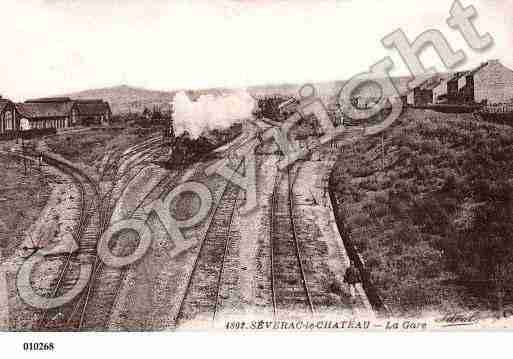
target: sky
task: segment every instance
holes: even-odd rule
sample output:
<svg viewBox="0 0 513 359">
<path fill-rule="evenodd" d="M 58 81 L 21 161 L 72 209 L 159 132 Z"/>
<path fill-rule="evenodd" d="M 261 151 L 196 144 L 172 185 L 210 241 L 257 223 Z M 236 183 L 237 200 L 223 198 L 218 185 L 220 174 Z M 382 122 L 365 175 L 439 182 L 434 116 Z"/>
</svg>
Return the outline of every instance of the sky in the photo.
<svg viewBox="0 0 513 359">
<path fill-rule="evenodd" d="M 315 0 L 22 0 L 3 0 L 1 25 L 2 51 L 0 57 L 0 94 L 17 101 L 36 96 L 46 96 L 88 89 L 123 85 L 163 90 L 182 88 L 237 87 L 267 84 L 315 82 L 347 79 L 368 69 L 373 64 L 390 55 L 394 63 L 393 75 L 408 75 L 407 70 L 396 50 L 384 48 L 380 40 L 397 29 L 402 29 L 411 40 L 427 30 L 436 29 L 442 32 L 455 50 L 462 49 L 469 60 L 458 68 L 466 69 L 490 58 L 500 59 L 502 63 L 513 69 L 513 0 L 460 0 L 464 6 L 475 5 L 479 15 L 473 22 L 481 35 L 489 31 L 496 44 L 486 52 L 476 52 L 470 49 L 461 35 L 446 24 L 452 1 L 444 0 L 415 1 L 409 0 Z M 422 56 L 424 63 L 444 72 L 443 65 L 433 50 L 427 49 Z"/>
</svg>

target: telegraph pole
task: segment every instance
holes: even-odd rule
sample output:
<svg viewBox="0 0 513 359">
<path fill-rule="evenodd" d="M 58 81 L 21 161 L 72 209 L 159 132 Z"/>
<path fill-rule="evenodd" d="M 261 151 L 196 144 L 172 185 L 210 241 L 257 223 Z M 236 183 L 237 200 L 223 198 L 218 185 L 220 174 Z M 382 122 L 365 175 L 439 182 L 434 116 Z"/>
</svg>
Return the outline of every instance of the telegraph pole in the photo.
<svg viewBox="0 0 513 359">
<path fill-rule="evenodd" d="M 385 169 L 385 158 L 384 141 L 384 135 L 382 132 L 381 141 L 382 158 L 382 171 L 386 170 Z"/>
<path fill-rule="evenodd" d="M 25 146 L 23 136 L 21 136 L 22 149 L 22 153 L 24 168 L 24 172 L 25 178 L 27 175 L 27 166 L 25 154 Z"/>
</svg>

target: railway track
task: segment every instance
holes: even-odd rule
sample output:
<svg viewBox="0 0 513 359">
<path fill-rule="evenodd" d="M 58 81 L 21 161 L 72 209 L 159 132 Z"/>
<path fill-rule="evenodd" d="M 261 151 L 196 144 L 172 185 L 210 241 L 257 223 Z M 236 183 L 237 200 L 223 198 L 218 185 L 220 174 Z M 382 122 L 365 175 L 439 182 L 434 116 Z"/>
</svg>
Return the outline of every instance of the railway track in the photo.
<svg viewBox="0 0 513 359">
<path fill-rule="evenodd" d="M 270 250 L 271 272 L 271 290 L 273 311 L 276 318 L 283 313 L 295 313 L 314 314 L 314 308 L 307 283 L 303 266 L 303 260 L 296 231 L 293 208 L 293 190 L 291 180 L 290 170 L 277 174 L 271 199 L 270 214 Z"/>
<path fill-rule="evenodd" d="M 95 269 L 94 274 L 85 296 L 84 304 L 81 310 L 77 309 L 76 312 L 81 311 L 80 315 L 76 314 L 75 325 L 79 330 L 102 330 L 106 329 L 114 307 L 119 297 L 119 293 L 125 280 L 130 267 L 122 268 L 109 268 L 99 261 L 94 267 Z M 139 200 L 135 208 L 124 217 L 146 221 L 146 214 L 143 209 L 145 205 L 150 203 L 170 191 L 179 184 L 179 180 L 184 176 L 185 168 L 171 176 L 168 174 L 162 176 L 162 169 L 156 167 L 153 174 L 148 177 L 161 178 L 143 198 Z M 148 150 L 151 156 L 152 151 L 151 147 L 144 146 L 139 148 L 141 152 L 136 153 L 137 160 L 131 162 L 136 163 L 133 167 L 125 165 L 128 170 L 136 173 L 126 180 L 122 190 L 120 190 L 117 200 L 112 205 L 110 211 L 111 215 L 119 200 L 123 195 L 128 185 L 143 171 L 148 167 L 143 164 L 143 159 L 147 156 Z M 194 178 L 201 175 L 207 164 L 201 164 L 195 171 L 192 176 Z M 91 310 L 85 310 L 89 306 Z M 105 226 L 109 225 L 107 221 Z M 134 153 L 133 150 L 129 153 Z M 138 166 L 142 168 L 137 169 Z M 95 294 L 93 297 L 91 293 Z"/>
<path fill-rule="evenodd" d="M 193 264 L 191 272 L 187 279 L 187 283 L 175 319 L 175 327 L 179 327 L 182 323 L 194 319 L 204 320 L 213 322 L 222 305 L 223 296 L 220 291 L 223 283 L 223 275 L 229 266 L 227 258 L 230 250 L 233 220 L 240 192 L 240 188 L 232 184 L 230 178 L 225 184 L 220 196 L 214 208 L 201 241 L 199 250 Z M 242 136 L 231 145 L 225 152 L 225 157 L 229 157 L 251 141 L 252 136 Z M 244 164 L 240 161 L 237 166 L 236 171 Z"/>
<path fill-rule="evenodd" d="M 114 306 L 118 299 L 122 285 L 125 281 L 130 266 L 122 268 L 112 268 L 105 265 L 98 259 L 94 267 L 95 269 L 93 277 L 87 291 L 85 302 L 80 315 L 77 319 L 76 325 L 79 330 L 106 330 Z M 159 193 L 166 190 L 164 185 L 169 177 L 166 174 L 150 191 L 139 203 L 145 202 L 151 193 Z M 146 220 L 144 211 L 132 211 L 127 217 L 144 221 Z M 149 171 L 151 175 L 162 176 L 161 172 L 156 168 Z"/>
<path fill-rule="evenodd" d="M 79 198 L 73 198 L 80 213 L 77 219 L 77 225 L 73 232 L 73 237 L 79 248 L 75 253 L 55 256 L 47 256 L 52 260 L 59 260 L 63 262 L 59 269 L 59 273 L 55 281 L 51 283 L 51 297 L 57 297 L 73 288 L 79 277 L 81 263 L 93 263 L 93 271 L 87 287 L 78 297 L 61 307 L 43 312 L 36 326 L 38 330 L 47 330 L 51 331 L 81 329 L 92 292 L 92 286 L 102 267 L 96 252 L 98 240 L 107 227 L 111 212 L 108 208 L 102 207 L 99 186 L 87 175 L 70 164 L 45 155 L 44 159 L 46 163 L 57 168 L 66 174 L 72 183 L 78 188 Z M 148 146 L 159 141 L 154 140 L 141 147 L 141 151 L 148 151 Z M 125 152 L 125 155 L 137 155 L 137 148 L 133 148 L 131 151 Z M 128 185 L 132 180 L 128 180 L 124 186 Z"/>
<path fill-rule="evenodd" d="M 105 266 L 96 255 L 93 267 L 93 272 L 89 284 L 74 308 L 67 322 L 67 326 L 80 330 L 105 330 L 113 307 L 118 297 L 120 289 L 126 277 L 128 268 L 112 268 Z M 124 166 L 126 170 L 119 174 L 116 173 L 116 180 L 111 189 L 103 199 L 104 205 L 102 209 L 101 234 L 107 229 L 114 211 L 129 185 L 144 171 L 148 171 L 145 177 L 162 176 L 162 169 L 148 166 L 144 161 L 154 153 L 155 149 L 146 145 L 123 152 L 125 155 L 130 153 L 134 157 L 128 160 L 129 164 Z M 153 188 L 151 192 L 163 183 L 168 176 L 166 174 Z M 150 146 L 154 146 L 160 141 L 152 141 Z M 147 194 L 141 202 L 146 198 Z"/>
<path fill-rule="evenodd" d="M 200 244 L 200 248 L 194 262 L 192 272 L 188 278 L 186 288 L 179 307 L 175 322 L 177 327 L 183 322 L 200 317 L 203 319 L 214 320 L 218 307 L 220 289 L 227 250 L 230 239 L 231 228 L 240 189 L 227 181 L 219 199 L 216 204 Z"/>
<path fill-rule="evenodd" d="M 59 260 L 63 262 L 59 270 L 59 274 L 56 279 L 50 286 L 54 288 L 51 292 L 51 297 L 57 297 L 73 288 L 79 277 L 82 263 L 92 263 L 96 254 L 96 247 L 99 234 L 98 229 L 100 224 L 99 213 L 99 190 L 97 185 L 91 178 L 81 171 L 67 163 L 58 160 L 50 156 L 44 155 L 44 161 L 48 164 L 59 169 L 66 174 L 77 187 L 79 191 L 79 199 L 73 198 L 80 212 L 76 227 L 73 232 L 73 237 L 79 249 L 76 252 L 57 256 L 49 259 L 55 260 Z M 41 317 L 37 325 L 37 330 L 59 330 L 66 326 L 65 319 L 73 309 L 73 301 L 64 306 L 44 312 Z"/>
<path fill-rule="evenodd" d="M 159 150 L 159 147 L 152 147 L 161 142 L 159 138 L 153 138 L 133 146 L 121 153 L 118 159 L 125 158 L 128 154 L 133 157 L 127 160 L 120 168 L 114 164 L 106 164 L 112 171 L 113 178 L 111 188 L 103 194 L 102 202 L 105 204 L 102 211 L 102 233 L 107 227 L 115 207 L 127 187 L 144 169 L 148 167 L 146 160 Z M 102 178 L 109 170 L 104 168 Z"/>
<path fill-rule="evenodd" d="M 37 325 L 38 329 L 51 330 L 101 330 L 105 329 L 113 307 L 118 297 L 122 284 L 125 280 L 128 268 L 109 268 L 103 265 L 96 253 L 97 241 L 108 226 L 113 211 L 126 188 L 147 166 L 142 163 L 154 153 L 152 146 L 160 141 L 155 139 L 140 146 L 134 147 L 124 152 L 120 158 L 130 156 L 134 157 L 125 163 L 126 170 L 118 174 L 119 167 L 115 169 L 116 180 L 110 192 L 100 202 L 100 194 L 98 186 L 88 177 L 73 167 L 50 158 L 46 158 L 49 164 L 59 168 L 67 173 L 79 189 L 80 197 L 77 201 L 80 208 L 80 217 L 74 237 L 79 245 L 79 251 L 66 257 L 57 280 L 53 285 L 52 296 L 59 296 L 74 286 L 80 274 L 80 262 L 94 263 L 93 271 L 87 287 L 77 298 L 62 307 L 44 312 Z M 152 189 L 140 202 L 130 216 L 134 218 L 138 217 L 140 207 L 153 196 L 159 196 L 171 186 L 176 186 L 181 175 L 179 172 L 170 182 L 168 175 L 162 177 Z M 102 207 L 101 203 L 106 202 L 107 196 L 109 205 Z M 118 180 L 128 176 L 126 180 Z M 116 197 L 113 204 L 112 197 Z M 163 191 L 158 190 L 162 186 Z"/>
<path fill-rule="evenodd" d="M 114 164 L 109 164 L 108 168 L 104 168 L 101 176 L 100 181 L 108 181 L 109 179 L 114 182 L 116 182 L 121 178 L 126 177 L 127 174 L 131 172 L 133 167 L 137 166 L 152 157 L 155 153 L 159 151 L 159 148 L 148 147 L 140 150 L 142 151 L 132 153 L 132 157 L 124 161 L 122 166 L 118 167 Z M 124 157 L 122 156 L 118 158 L 121 160 Z"/>
<path fill-rule="evenodd" d="M 231 250 L 232 224 L 238 197 L 240 191 L 228 183 L 224 189 L 211 217 L 204 235 L 190 275 L 187 280 L 186 288 L 175 321 L 176 328 L 189 320 L 210 321 L 215 321 L 217 315 L 223 309 L 222 304 L 226 296 L 230 294 L 230 284 L 224 282 L 223 274 L 232 263 L 227 259 Z M 303 266 L 303 260 L 298 241 L 298 236 L 295 228 L 293 208 L 293 189 L 288 170 L 285 176 L 278 176 L 274 187 L 271 208 L 271 268 L 273 307 L 275 314 L 287 311 L 314 314 L 314 308 L 307 283 Z M 228 292 L 222 293 L 221 288 L 226 284 Z M 238 144 L 236 149 L 242 146 Z"/>
<path fill-rule="evenodd" d="M 124 151 L 115 155 L 110 154 L 108 159 L 103 169 L 100 177 L 100 181 L 104 179 L 109 173 L 114 176 L 116 174 L 111 172 L 117 172 L 118 168 L 117 169 L 116 165 L 120 161 L 125 158 L 137 155 L 149 149 L 151 149 L 162 141 L 162 137 L 158 136 L 149 139 L 130 147 Z"/>
</svg>

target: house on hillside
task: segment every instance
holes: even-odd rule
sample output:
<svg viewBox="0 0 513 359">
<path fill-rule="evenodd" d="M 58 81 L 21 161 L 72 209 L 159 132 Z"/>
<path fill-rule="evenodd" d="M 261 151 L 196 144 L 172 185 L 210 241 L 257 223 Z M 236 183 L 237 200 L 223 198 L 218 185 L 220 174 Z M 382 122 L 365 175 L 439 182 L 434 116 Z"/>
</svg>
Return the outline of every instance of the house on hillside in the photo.
<svg viewBox="0 0 513 359">
<path fill-rule="evenodd" d="M 475 69 L 470 71 L 459 72 L 455 73 L 452 77 L 447 80 L 446 89 L 446 98 L 448 103 L 455 104 L 465 104 L 474 103 L 474 97 L 473 90 L 475 86 L 474 83 L 474 75 L 478 72 L 483 68 L 487 66 L 486 62 Z"/>
<path fill-rule="evenodd" d="M 0 135 L 11 131 L 15 131 L 19 129 L 19 118 L 18 118 L 15 104 L 11 100 L 5 99 L 0 96 Z"/>
<path fill-rule="evenodd" d="M 433 90 L 433 103 L 435 104 L 440 103 L 444 103 L 448 102 L 447 93 L 448 95 L 448 80 L 444 80 L 446 81 L 441 81 Z"/>
<path fill-rule="evenodd" d="M 474 101 L 477 103 L 485 102 L 493 104 L 498 103 L 505 103 L 510 102 L 513 98 L 513 70 L 510 69 L 504 66 L 497 60 L 491 60 L 482 68 L 472 74 L 474 80 L 471 91 L 474 97 Z"/>
<path fill-rule="evenodd" d="M 46 98 L 30 100 L 16 105 L 18 111 L 20 116 L 20 120 L 24 125 L 24 129 L 35 129 L 58 128 L 65 128 L 70 126 L 71 112 L 74 103 L 70 98 L 64 97 L 60 97 L 58 98 Z"/>
<path fill-rule="evenodd" d="M 71 115 L 71 125 L 98 125 L 109 122 L 112 116 L 112 112 L 109 103 L 104 101 L 100 99 L 95 99 L 91 100 L 75 100 L 72 108 Z"/>
<path fill-rule="evenodd" d="M 470 71 L 459 72 L 455 74 L 439 86 L 434 93 L 435 103 L 446 102 L 452 104 L 477 104 L 486 103 L 490 104 L 507 103 L 513 99 L 513 70 L 504 66 L 497 60 L 490 60 Z"/>
<path fill-rule="evenodd" d="M 431 82 L 428 80 L 416 87 L 408 93 L 406 100 L 408 105 L 413 106 L 425 106 L 433 102 L 433 90 L 438 84 L 438 82 Z"/>
</svg>

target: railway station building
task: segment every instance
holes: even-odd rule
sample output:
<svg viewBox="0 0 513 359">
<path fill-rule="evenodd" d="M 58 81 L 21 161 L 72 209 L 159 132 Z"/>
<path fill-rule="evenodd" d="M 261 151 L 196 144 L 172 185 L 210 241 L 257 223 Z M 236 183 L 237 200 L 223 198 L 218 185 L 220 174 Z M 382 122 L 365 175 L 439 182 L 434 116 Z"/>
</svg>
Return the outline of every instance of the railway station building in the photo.
<svg viewBox="0 0 513 359">
<path fill-rule="evenodd" d="M 59 128 L 65 128 L 82 125 L 86 126 L 94 124 L 101 124 L 110 120 L 112 114 L 109 103 L 99 99 L 87 100 L 75 100 L 68 97 L 53 97 L 28 100 L 23 103 L 18 103 L 15 107 L 19 117 L 22 130 Z"/>
<path fill-rule="evenodd" d="M 19 129 L 19 117 L 17 116 L 17 112 L 15 104 L 11 100 L 5 99 L 0 96 L 0 134 L 3 134 L 16 131 Z"/>
<path fill-rule="evenodd" d="M 55 129 L 70 127 L 71 123 L 71 111 L 74 103 L 70 98 L 64 97 L 60 97 L 56 98 L 46 98 L 30 100 L 17 104 L 17 108 L 20 115 L 20 121 L 23 125 L 23 130 L 38 129 L 57 128 Z"/>
<path fill-rule="evenodd" d="M 93 99 L 91 100 L 75 100 L 72 110 L 71 117 L 71 122 L 72 126 L 77 125 L 99 125 L 110 121 L 112 113 L 109 103 L 104 101 L 100 99 Z"/>
</svg>

